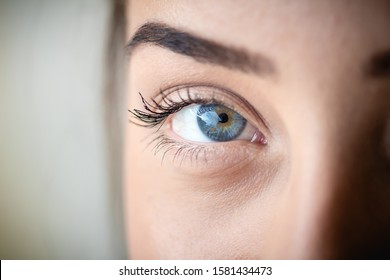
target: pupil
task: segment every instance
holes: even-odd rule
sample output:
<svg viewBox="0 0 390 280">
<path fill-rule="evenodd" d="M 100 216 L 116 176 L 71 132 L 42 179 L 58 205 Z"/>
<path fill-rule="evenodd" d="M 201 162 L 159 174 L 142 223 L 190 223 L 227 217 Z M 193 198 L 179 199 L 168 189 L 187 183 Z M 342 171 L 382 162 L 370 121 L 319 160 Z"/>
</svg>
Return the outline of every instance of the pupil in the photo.
<svg viewBox="0 0 390 280">
<path fill-rule="evenodd" d="M 226 113 L 222 113 L 218 115 L 219 117 L 219 121 L 220 123 L 224 123 L 228 122 L 229 118 L 227 114 Z"/>
<path fill-rule="evenodd" d="M 222 105 L 216 104 L 205 104 L 200 106 L 196 114 L 198 126 L 202 133 L 208 138 L 213 141 L 219 142 L 226 141 L 230 141 L 236 139 L 241 133 L 244 129 L 246 125 L 247 120 L 239 114 L 233 110 L 229 108 Z"/>
</svg>

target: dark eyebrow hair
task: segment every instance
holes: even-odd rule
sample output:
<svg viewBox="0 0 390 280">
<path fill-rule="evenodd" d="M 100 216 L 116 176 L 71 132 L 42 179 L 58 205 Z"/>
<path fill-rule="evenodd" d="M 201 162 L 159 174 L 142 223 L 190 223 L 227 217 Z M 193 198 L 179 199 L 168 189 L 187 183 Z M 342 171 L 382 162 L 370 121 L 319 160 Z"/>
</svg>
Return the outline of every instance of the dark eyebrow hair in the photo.
<svg viewBox="0 0 390 280">
<path fill-rule="evenodd" d="M 258 54 L 249 54 L 246 50 L 222 45 L 216 42 L 196 36 L 161 23 L 151 22 L 143 25 L 138 29 L 127 45 L 127 51 L 130 56 L 136 47 L 144 43 L 156 45 L 174 52 L 180 54 L 191 57 L 199 62 L 206 63 L 210 63 L 245 72 L 250 72 L 262 75 L 275 73 L 275 65 L 269 59 Z"/>
</svg>

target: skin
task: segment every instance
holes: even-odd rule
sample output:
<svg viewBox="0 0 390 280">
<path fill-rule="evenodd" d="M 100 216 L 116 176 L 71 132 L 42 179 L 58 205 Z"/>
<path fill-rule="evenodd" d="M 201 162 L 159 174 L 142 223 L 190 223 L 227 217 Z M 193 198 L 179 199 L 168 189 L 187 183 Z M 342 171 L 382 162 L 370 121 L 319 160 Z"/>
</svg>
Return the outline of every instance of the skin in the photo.
<svg viewBox="0 0 390 280">
<path fill-rule="evenodd" d="M 242 114 L 267 137 L 267 145 L 254 144 L 246 140 L 217 143 L 201 143 L 209 146 L 204 155 L 197 159 L 185 157 L 174 159 L 175 150 L 167 153 L 162 162 L 163 151 L 155 155 L 153 145 L 146 145 L 155 135 L 155 130 L 130 124 L 126 125 L 125 186 L 124 196 L 129 256 L 134 259 L 320 259 L 390 258 L 390 76 L 388 71 L 376 76 L 365 72 L 367 62 L 376 54 L 390 49 L 390 37 L 387 30 L 390 25 L 390 1 L 286 1 L 132 1 L 128 7 L 128 25 L 127 36 L 130 40 L 142 24 L 153 21 L 161 22 L 208 40 L 263 56 L 273 61 L 277 73 L 266 75 L 260 75 L 203 62 L 150 44 L 140 46 L 131 54 L 128 71 L 128 109 L 144 109 L 138 94 L 139 91 L 148 101 L 162 89 L 188 84 L 206 84 L 225 88 L 241 96 L 263 116 L 268 125 L 250 118 L 243 105 Z M 173 133 L 168 121 L 160 132 L 184 141 Z"/>
</svg>

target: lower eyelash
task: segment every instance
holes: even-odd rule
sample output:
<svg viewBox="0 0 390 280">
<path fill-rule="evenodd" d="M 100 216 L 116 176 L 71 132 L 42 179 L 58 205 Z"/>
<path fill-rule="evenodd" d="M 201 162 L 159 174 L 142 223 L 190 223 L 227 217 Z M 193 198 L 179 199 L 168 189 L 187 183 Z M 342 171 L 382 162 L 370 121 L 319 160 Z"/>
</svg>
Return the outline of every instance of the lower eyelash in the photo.
<svg viewBox="0 0 390 280">
<path fill-rule="evenodd" d="M 164 160 L 166 155 L 171 151 L 175 150 L 173 157 L 172 162 L 174 162 L 180 158 L 180 166 L 185 158 L 190 160 L 190 162 L 197 161 L 200 156 L 200 153 L 204 152 L 205 147 L 202 145 L 193 145 L 179 142 L 172 139 L 163 134 L 161 134 L 153 139 L 148 145 L 154 144 L 154 155 L 157 155 L 160 151 L 164 150 L 161 161 L 161 165 Z M 203 158 L 206 159 L 206 157 Z"/>
<path fill-rule="evenodd" d="M 205 103 L 205 100 L 196 101 L 191 98 L 189 91 L 187 91 L 186 100 L 180 95 L 180 101 L 174 101 L 161 91 L 160 93 L 161 99 L 160 103 L 156 101 L 156 99 L 152 98 L 150 103 L 145 99 L 141 93 L 139 93 L 145 111 L 139 110 L 138 109 L 128 110 L 137 121 L 129 120 L 134 124 L 149 128 L 158 127 L 156 132 L 158 132 L 170 115 L 179 111 L 185 107 L 194 103 Z M 175 150 L 172 161 L 174 162 L 180 158 L 180 166 L 184 159 L 190 159 L 191 163 L 194 160 L 198 160 L 200 153 L 204 150 L 204 146 L 200 145 L 192 145 L 187 143 L 179 142 L 170 138 L 163 134 L 161 134 L 150 141 L 147 147 L 154 144 L 154 154 L 157 155 L 160 151 L 165 150 L 161 160 L 161 165 L 164 160 L 166 155 L 171 151 Z"/>
<path fill-rule="evenodd" d="M 178 112 L 185 107 L 192 104 L 210 104 L 217 103 L 230 108 L 234 108 L 227 104 L 224 98 L 217 98 L 214 92 L 215 87 L 204 85 L 188 85 L 161 91 L 158 96 L 154 98 L 149 102 L 139 93 L 144 109 L 145 110 L 134 109 L 129 111 L 135 120 L 129 120 L 134 124 L 148 128 L 157 128 L 152 135 L 156 137 L 146 145 L 146 148 L 153 144 L 155 156 L 162 151 L 161 165 L 169 152 L 173 153 L 172 163 L 180 159 L 180 166 L 187 158 L 191 163 L 200 159 L 207 163 L 208 157 L 212 159 L 211 154 L 219 150 L 206 145 L 192 144 L 188 142 L 180 141 L 169 137 L 167 134 L 160 130 L 166 122 L 169 116 Z M 233 103 L 233 102 L 248 104 L 245 100 L 233 93 L 227 92 Z M 192 90 L 192 88 L 207 88 L 208 92 L 208 98 L 196 93 L 196 90 Z M 262 120 L 258 113 L 250 106 L 248 106 L 253 114 L 256 118 Z M 175 100 L 171 99 L 171 94 L 175 94 Z"/>
</svg>

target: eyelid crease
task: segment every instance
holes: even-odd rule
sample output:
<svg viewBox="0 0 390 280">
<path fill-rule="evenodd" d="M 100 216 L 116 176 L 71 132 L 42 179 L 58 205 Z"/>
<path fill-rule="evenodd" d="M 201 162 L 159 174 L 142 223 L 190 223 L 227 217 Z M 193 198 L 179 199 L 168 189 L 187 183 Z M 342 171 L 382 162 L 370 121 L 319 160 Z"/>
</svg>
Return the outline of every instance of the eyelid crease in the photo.
<svg viewBox="0 0 390 280">
<path fill-rule="evenodd" d="M 270 125 L 261 113 L 256 110 L 247 100 L 238 94 L 228 89 L 210 84 L 184 84 L 184 85 L 169 87 L 171 88 L 162 89 L 155 96 L 151 97 L 158 102 L 160 102 L 173 93 L 178 92 L 182 90 L 186 90 L 187 98 L 191 93 L 189 91 L 194 89 L 194 88 L 198 89 L 203 88 L 207 91 L 211 92 L 212 95 L 211 98 L 206 97 L 201 99 L 191 100 L 195 103 L 201 104 L 212 103 L 219 103 L 231 109 L 236 110 L 236 105 L 225 102 L 218 97 L 218 93 L 222 93 L 227 95 L 229 99 L 233 101 L 238 104 L 243 104 L 238 107 L 244 107 L 248 109 L 250 114 L 254 117 L 255 120 L 261 122 L 270 133 Z M 204 102 L 201 101 L 204 99 Z"/>
<path fill-rule="evenodd" d="M 224 155 L 225 146 L 228 145 L 229 149 L 234 147 L 238 148 L 240 152 L 254 149 L 262 151 L 271 135 L 263 117 L 256 111 L 250 103 L 239 95 L 223 88 L 210 85 L 189 84 L 172 87 L 162 90 L 148 101 L 139 92 L 145 111 L 134 109 L 128 111 L 141 123 L 130 120 L 133 123 L 145 127 L 153 128 L 157 127 L 153 134 L 149 134 L 155 138 L 147 144 L 147 146 L 154 145 L 154 154 L 162 152 L 161 165 L 166 155 L 171 154 L 173 162 L 179 161 L 180 165 L 188 160 L 192 163 L 197 163 L 199 158 L 206 162 L 213 159 L 212 153 L 216 153 L 217 158 L 221 159 Z M 244 117 L 255 126 L 258 132 L 250 141 L 244 141 L 250 143 L 258 143 L 263 145 L 247 145 L 237 144 L 236 141 L 228 141 L 223 145 L 216 145 L 218 142 L 206 145 L 180 139 L 176 139 L 175 134 L 170 132 L 170 117 L 174 116 L 180 110 L 192 104 L 211 104 L 218 103 L 236 111 L 240 114 L 244 113 Z M 256 125 L 255 118 L 262 123 Z M 249 112 L 253 117 L 247 118 Z M 164 126 L 164 131 L 159 130 Z"/>
<path fill-rule="evenodd" d="M 157 127 L 156 133 L 165 125 L 170 116 L 180 111 L 191 104 L 210 104 L 214 103 L 222 105 L 235 111 L 245 118 L 256 127 L 258 132 L 250 142 L 257 143 L 267 144 L 272 135 L 267 122 L 261 114 L 246 100 L 239 95 L 229 90 L 212 85 L 198 84 L 189 84 L 185 85 L 176 86 L 161 90 L 159 93 L 152 97 L 150 103 L 139 92 L 145 111 L 137 109 L 128 110 L 138 122 L 130 119 L 130 123 L 149 128 L 153 128 Z"/>
</svg>

